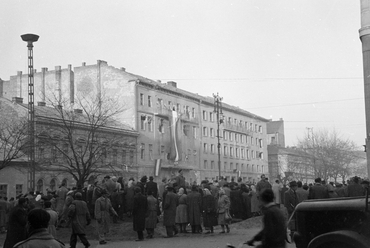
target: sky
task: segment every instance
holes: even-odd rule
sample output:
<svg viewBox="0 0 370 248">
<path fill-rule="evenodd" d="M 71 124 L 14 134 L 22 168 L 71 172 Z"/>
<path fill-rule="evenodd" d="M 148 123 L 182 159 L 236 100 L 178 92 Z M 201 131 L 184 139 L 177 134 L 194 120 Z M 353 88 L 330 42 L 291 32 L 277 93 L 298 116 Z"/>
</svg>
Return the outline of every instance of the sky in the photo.
<svg viewBox="0 0 370 248">
<path fill-rule="evenodd" d="M 66 69 L 69 64 L 79 66 L 84 62 L 89 65 L 103 59 L 116 68 L 124 67 L 129 72 L 155 80 L 177 82 L 179 88 L 205 96 L 211 96 L 216 93 L 223 97 L 223 102 L 236 106 L 267 119 L 284 120 L 286 145 L 293 146 L 308 133 L 308 127 L 316 131 L 325 130 L 338 132 L 342 138 L 354 141 L 360 148 L 364 144 L 366 134 L 362 50 L 358 31 L 360 27 L 360 0 L 223 0 L 188 0 L 184 1 L 168 0 L 65 0 L 61 1 L 47 0 L 0 0 L 0 79 L 7 80 L 18 71 L 27 72 L 27 46 L 19 36 L 26 33 L 38 34 L 40 38 L 34 45 L 34 68 L 40 71 L 43 66 L 52 70 L 59 65 Z"/>
</svg>

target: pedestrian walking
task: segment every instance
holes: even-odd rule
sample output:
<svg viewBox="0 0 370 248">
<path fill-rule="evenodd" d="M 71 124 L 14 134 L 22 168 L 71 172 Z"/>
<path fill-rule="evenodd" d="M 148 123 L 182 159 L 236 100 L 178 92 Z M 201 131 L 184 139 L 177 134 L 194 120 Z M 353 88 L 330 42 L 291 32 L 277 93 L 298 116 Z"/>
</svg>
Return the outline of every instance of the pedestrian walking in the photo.
<svg viewBox="0 0 370 248">
<path fill-rule="evenodd" d="M 229 213 L 230 205 L 230 201 L 228 196 L 226 195 L 224 190 L 222 189 L 220 189 L 219 194 L 219 196 L 217 204 L 218 210 L 217 209 L 218 217 L 218 224 L 221 225 L 222 231 L 219 233 L 225 233 L 225 226 L 226 228 L 226 232 L 229 233 L 230 231 L 229 225 L 231 221 L 224 217 Z"/>
<path fill-rule="evenodd" d="M 134 205 L 133 212 L 133 230 L 137 232 L 138 238 L 134 241 L 143 241 L 144 239 L 143 232 L 145 229 L 145 220 L 147 212 L 148 202 L 147 204 L 147 199 L 142 193 L 142 189 L 139 187 L 135 187 Z"/>
<path fill-rule="evenodd" d="M 177 234 L 178 233 L 177 229 L 175 225 L 176 211 L 178 204 L 178 196 L 174 193 L 174 189 L 172 185 L 168 185 L 167 188 L 167 193 L 164 193 L 165 197 L 164 198 L 163 207 L 164 211 L 163 220 L 163 224 L 166 228 L 166 232 L 167 234 L 166 238 L 170 238 Z"/>
<path fill-rule="evenodd" d="M 215 199 L 212 195 L 211 191 L 207 188 L 204 189 L 204 194 L 202 204 L 203 220 L 203 224 L 206 230 L 205 234 L 213 233 L 214 231 L 214 226 L 217 226 L 217 222 L 216 203 Z"/>
<path fill-rule="evenodd" d="M 94 214 L 97 221 L 97 228 L 99 239 L 99 244 L 106 244 L 106 236 L 108 232 L 109 234 L 110 224 L 110 214 L 117 215 L 117 214 L 113 208 L 111 203 L 108 197 L 108 193 L 105 189 L 101 189 L 101 196 L 96 200 L 95 205 L 95 210 Z"/>
<path fill-rule="evenodd" d="M 147 233 L 147 238 L 153 238 L 154 232 L 154 228 L 155 230 L 158 220 L 158 215 L 160 215 L 159 204 L 158 200 L 153 196 L 153 192 L 149 190 L 147 193 L 147 210 L 145 222 L 145 226 Z"/>
<path fill-rule="evenodd" d="M 176 213 L 176 224 L 178 224 L 180 228 L 180 233 L 187 233 L 186 227 L 189 222 L 188 219 L 188 210 L 187 193 L 185 188 L 184 187 L 180 187 L 178 193 L 177 193 L 179 200 L 179 205 L 177 206 Z"/>
<path fill-rule="evenodd" d="M 58 213 L 51 208 L 52 203 L 49 201 L 45 201 L 44 204 L 45 210 L 50 216 L 50 220 L 48 226 L 48 232 L 55 238 L 57 238 L 57 234 L 56 229 L 58 222 Z"/>
<path fill-rule="evenodd" d="M 85 248 L 89 247 L 90 245 L 86 237 L 86 226 L 90 224 L 91 220 L 90 214 L 88 209 L 87 204 L 83 199 L 82 194 L 78 192 L 78 193 L 75 194 L 75 200 L 70 204 L 69 209 L 68 215 L 71 220 L 72 226 L 72 232 L 70 238 L 70 247 L 72 248 L 76 248 L 77 240 L 77 236 L 78 236 L 83 244 L 84 244 Z"/>
</svg>

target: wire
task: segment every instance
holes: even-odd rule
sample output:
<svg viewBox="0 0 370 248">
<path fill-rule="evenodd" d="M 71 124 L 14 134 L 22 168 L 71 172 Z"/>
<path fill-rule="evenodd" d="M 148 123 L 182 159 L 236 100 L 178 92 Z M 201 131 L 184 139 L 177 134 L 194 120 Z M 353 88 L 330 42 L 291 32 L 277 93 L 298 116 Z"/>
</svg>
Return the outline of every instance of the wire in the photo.
<svg viewBox="0 0 370 248">
<path fill-rule="evenodd" d="M 165 78 L 161 80 L 166 81 L 215 81 L 245 81 L 254 80 L 259 81 L 280 80 L 359 80 L 363 80 L 363 77 L 341 77 L 333 78 L 335 77 L 319 78 L 321 77 L 315 78 L 303 78 L 305 77 L 300 78 L 296 77 L 298 78 Z"/>
</svg>

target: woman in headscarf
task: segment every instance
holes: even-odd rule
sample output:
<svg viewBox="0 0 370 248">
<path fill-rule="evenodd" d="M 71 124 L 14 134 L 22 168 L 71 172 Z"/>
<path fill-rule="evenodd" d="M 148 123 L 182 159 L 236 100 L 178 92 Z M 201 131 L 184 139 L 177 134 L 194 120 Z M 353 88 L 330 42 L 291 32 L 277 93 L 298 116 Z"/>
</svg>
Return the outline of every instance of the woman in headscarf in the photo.
<svg viewBox="0 0 370 248">
<path fill-rule="evenodd" d="M 219 190 L 218 207 L 218 224 L 220 224 L 222 229 L 223 230 L 219 233 L 225 233 L 225 225 L 227 233 L 231 232 L 230 231 L 229 226 L 230 220 L 226 220 L 225 218 L 225 214 L 228 212 L 229 214 L 230 205 L 230 201 L 229 197 L 225 194 L 225 192 L 222 188 Z"/>
<path fill-rule="evenodd" d="M 251 185 L 251 189 L 250 193 L 251 199 L 251 212 L 253 216 L 258 216 L 259 214 L 260 209 L 259 208 L 259 202 L 257 196 L 256 189 L 254 185 Z"/>
<path fill-rule="evenodd" d="M 180 187 L 178 193 L 177 192 L 179 199 L 179 204 L 176 209 L 176 214 L 175 223 L 179 225 L 180 229 L 180 233 L 187 233 L 186 228 L 188 221 L 187 193 L 185 188 L 184 187 Z"/>
<path fill-rule="evenodd" d="M 212 228 L 218 224 L 217 222 L 216 205 L 215 199 L 208 188 L 204 188 L 204 194 L 202 203 L 203 220 L 203 224 L 205 228 L 207 231 L 205 234 L 213 233 L 214 232 L 214 228 Z"/>
</svg>

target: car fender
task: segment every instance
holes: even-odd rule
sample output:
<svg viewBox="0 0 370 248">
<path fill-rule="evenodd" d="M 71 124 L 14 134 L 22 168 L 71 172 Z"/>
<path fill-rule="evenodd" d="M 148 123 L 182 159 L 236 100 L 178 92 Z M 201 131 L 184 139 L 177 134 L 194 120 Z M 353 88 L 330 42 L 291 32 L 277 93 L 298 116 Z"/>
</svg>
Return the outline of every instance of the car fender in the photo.
<svg viewBox="0 0 370 248">
<path fill-rule="evenodd" d="M 315 248 L 320 247 L 325 244 L 329 244 L 333 242 L 337 243 L 346 244 L 350 245 L 351 247 L 358 248 L 370 248 L 370 240 L 364 236 L 356 232 L 347 230 L 339 230 L 341 231 L 336 231 L 322 234 L 318 236 L 311 240 L 307 248 Z M 326 245 L 322 247 L 327 247 Z"/>
</svg>

